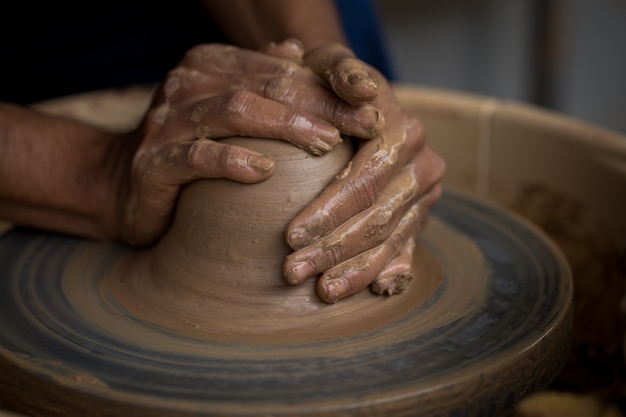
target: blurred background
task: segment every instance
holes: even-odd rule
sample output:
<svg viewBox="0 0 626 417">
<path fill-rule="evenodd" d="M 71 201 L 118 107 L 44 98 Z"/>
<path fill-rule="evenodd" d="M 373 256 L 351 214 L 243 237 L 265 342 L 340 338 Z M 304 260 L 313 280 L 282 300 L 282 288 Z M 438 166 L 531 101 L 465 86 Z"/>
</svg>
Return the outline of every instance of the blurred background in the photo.
<svg viewBox="0 0 626 417">
<path fill-rule="evenodd" d="M 626 0 L 375 0 L 395 71 L 397 81 L 509 99 L 536 104 L 621 133 L 626 133 Z"/>
<path fill-rule="evenodd" d="M 620 134 L 611 137 L 626 138 L 626 0 L 372 0 L 376 8 L 396 82 L 491 97 L 536 105 Z M 551 236 L 567 256 L 573 272 L 575 293 L 572 352 L 565 367 L 549 388 L 557 397 L 542 393 L 528 402 L 534 409 L 525 413 L 519 410 L 515 417 L 559 417 L 626 416 L 626 241 L 622 232 L 615 238 L 601 235 L 622 223 L 623 215 L 597 215 L 592 227 L 579 229 L 583 219 L 599 208 L 625 207 L 626 143 L 603 141 L 600 135 L 585 135 L 579 127 L 561 132 L 561 136 L 534 130 L 511 125 L 498 139 L 499 148 L 489 148 L 494 161 L 500 157 L 502 173 L 521 167 L 529 171 L 518 184 L 523 191 L 518 199 L 510 199 L 509 207 L 533 221 Z M 443 154 L 449 162 L 448 182 L 452 170 L 465 173 L 454 178 L 471 178 L 460 167 L 468 158 L 463 154 L 474 133 L 465 127 L 468 135 L 450 140 Z M 420 108 L 430 131 L 437 131 L 446 141 L 458 120 L 432 119 L 432 113 Z M 542 175 L 535 190 L 527 186 Z M 493 186 L 489 197 L 499 200 Z M 500 189 L 515 188 L 514 180 Z M 592 196 L 595 192 L 604 193 L 602 199 Z M 578 154 L 568 162 L 568 154 Z"/>
</svg>

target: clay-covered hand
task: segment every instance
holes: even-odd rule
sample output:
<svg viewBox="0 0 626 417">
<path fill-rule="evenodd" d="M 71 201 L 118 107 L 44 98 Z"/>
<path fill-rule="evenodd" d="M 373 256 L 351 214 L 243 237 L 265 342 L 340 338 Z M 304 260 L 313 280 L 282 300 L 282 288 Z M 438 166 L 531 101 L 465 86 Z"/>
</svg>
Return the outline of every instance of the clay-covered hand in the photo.
<svg viewBox="0 0 626 417">
<path fill-rule="evenodd" d="M 341 100 L 324 86 L 311 70 L 300 65 L 297 57 L 302 55 L 302 47 L 297 41 L 289 40 L 274 46 L 274 54 L 254 51 L 218 44 L 201 45 L 190 50 L 157 90 L 150 108 L 141 125 L 124 144 L 126 150 L 121 154 L 134 155 L 120 175 L 119 205 L 122 221 L 121 234 L 123 241 L 140 246 L 153 243 L 167 228 L 181 186 L 199 178 L 226 178 L 245 183 L 259 182 L 272 175 L 274 164 L 271 159 L 254 151 L 221 143 L 215 139 L 237 135 L 285 140 L 314 154 L 321 154 L 330 150 L 341 140 L 339 130 L 334 126 L 342 126 L 342 131 L 361 137 L 374 137 L 380 130 L 379 112 L 371 106 L 353 108 Z M 278 56 L 281 50 L 288 51 L 289 57 Z"/>
<path fill-rule="evenodd" d="M 331 303 L 369 287 L 377 293 L 393 294 L 402 291 L 412 276 L 411 264 L 415 238 L 423 228 L 430 210 L 441 195 L 441 182 L 445 169 L 445 162 L 426 143 L 423 129 L 420 123 L 401 109 L 388 82 L 378 71 L 357 60 L 349 49 L 339 45 L 329 45 L 307 54 L 304 62 L 328 82 L 337 93 L 356 108 L 366 105 L 376 107 L 384 117 L 384 127 L 381 134 L 370 140 L 363 140 L 349 166 L 307 207 L 290 224 L 287 231 L 287 239 L 294 252 L 288 256 L 284 266 L 285 279 L 291 284 L 298 284 L 308 279 L 322 274 L 317 284 L 317 292 L 324 301 Z"/>
</svg>

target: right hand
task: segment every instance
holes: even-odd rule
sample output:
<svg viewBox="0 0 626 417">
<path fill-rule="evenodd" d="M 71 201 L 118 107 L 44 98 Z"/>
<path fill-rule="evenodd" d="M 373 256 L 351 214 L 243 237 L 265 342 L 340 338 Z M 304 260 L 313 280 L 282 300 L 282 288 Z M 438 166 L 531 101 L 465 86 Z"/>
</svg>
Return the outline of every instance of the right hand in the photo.
<svg viewBox="0 0 626 417">
<path fill-rule="evenodd" d="M 340 44 L 326 44 L 306 54 L 304 61 L 337 95 L 356 108 L 375 107 L 384 121 L 381 132 L 373 138 L 355 136 L 362 140 L 345 174 L 337 177 L 324 189 L 322 193 L 296 216 L 288 227 L 287 240 L 295 251 L 288 256 L 284 265 L 284 276 L 288 283 L 298 284 L 321 274 L 317 282 L 317 293 L 324 301 L 332 303 L 369 287 L 376 293 L 389 295 L 403 291 L 413 275 L 412 260 L 416 237 L 424 228 L 430 211 L 440 197 L 442 190 L 440 182 L 445 172 L 445 162 L 426 142 L 423 127 L 416 118 L 405 112 L 395 96 L 392 86 L 379 71 L 359 60 L 349 48 Z"/>
</svg>

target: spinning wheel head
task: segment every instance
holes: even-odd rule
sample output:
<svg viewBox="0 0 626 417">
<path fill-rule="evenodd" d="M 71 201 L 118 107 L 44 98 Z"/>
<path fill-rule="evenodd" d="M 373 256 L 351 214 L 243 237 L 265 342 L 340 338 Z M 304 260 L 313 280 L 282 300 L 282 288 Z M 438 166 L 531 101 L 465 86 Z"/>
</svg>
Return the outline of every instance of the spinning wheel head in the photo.
<svg viewBox="0 0 626 417">
<path fill-rule="evenodd" d="M 496 206 L 448 191 L 434 209 L 429 225 L 420 239 L 415 281 L 404 294 L 387 298 L 364 294 L 331 306 L 324 305 L 304 311 L 300 317 L 324 317 L 324 322 L 313 319 L 304 326 L 291 328 L 266 326 L 237 332 L 205 331 L 149 320 L 136 313 L 142 309 L 123 301 L 109 283 L 119 263 L 133 255 L 127 249 L 108 244 L 17 229 L 0 238 L 0 392 L 0 400 L 34 415 L 48 415 L 60 409 L 70 414 L 113 415 L 319 415 L 406 415 L 419 414 L 493 416 L 510 412 L 519 398 L 546 385 L 556 374 L 566 358 L 571 322 L 571 276 L 561 253 L 534 227 Z M 363 310 L 352 310 L 363 301 Z"/>
</svg>

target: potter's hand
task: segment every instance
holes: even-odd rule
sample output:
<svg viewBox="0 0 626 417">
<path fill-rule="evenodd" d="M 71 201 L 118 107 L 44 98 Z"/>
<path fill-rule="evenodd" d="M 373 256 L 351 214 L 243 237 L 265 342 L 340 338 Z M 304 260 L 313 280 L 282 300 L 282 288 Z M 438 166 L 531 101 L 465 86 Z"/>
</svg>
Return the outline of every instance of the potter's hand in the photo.
<svg viewBox="0 0 626 417">
<path fill-rule="evenodd" d="M 337 43 L 331 43 L 322 45 L 307 53 L 304 59 L 304 63 L 325 80 L 335 93 L 345 101 L 355 106 L 363 105 L 376 99 L 378 92 L 377 77 L 370 73 L 370 67 L 364 62 L 356 58 L 353 52 L 344 45 Z"/>
<path fill-rule="evenodd" d="M 337 126 L 342 126 L 342 131 L 359 136 L 371 137 L 379 131 L 379 113 L 372 107 L 353 108 L 331 93 L 311 71 L 295 61 L 301 46 L 296 40 L 273 46 L 275 51 L 288 50 L 290 58 L 217 44 L 199 46 L 189 51 L 160 87 L 144 120 L 127 145 L 136 149 L 130 168 L 122 180 L 123 240 L 135 245 L 149 244 L 158 238 L 167 226 L 181 186 L 198 178 L 226 178 L 245 183 L 254 183 L 269 178 L 275 165 L 268 157 L 244 148 L 220 143 L 212 139 L 239 135 L 284 140 L 315 154 L 321 154 L 330 150 L 341 140 Z"/>
<path fill-rule="evenodd" d="M 363 141 L 349 167 L 291 222 L 287 232 L 287 240 L 295 251 L 287 257 L 284 267 L 286 281 L 297 284 L 322 273 L 317 285 L 318 295 L 329 304 L 370 286 L 375 292 L 391 294 L 402 291 L 411 277 L 411 261 L 415 236 L 422 230 L 429 211 L 441 195 L 440 181 L 445 171 L 445 162 L 425 143 L 423 130 L 418 121 L 404 113 L 395 99 L 391 87 L 379 73 L 372 68 L 366 67 L 368 71 L 354 80 L 368 80 L 365 85 L 376 85 L 376 96 L 364 95 L 357 90 L 356 94 L 341 93 L 343 97 L 352 96 L 352 104 L 358 105 L 357 97 L 362 97 L 362 101 L 369 101 L 384 114 L 385 124 L 382 134 L 371 140 Z M 345 48 L 339 48 L 332 59 L 325 55 L 312 65 L 318 73 L 333 74 L 342 58 L 354 60 L 352 53 Z M 350 84 L 350 75 L 339 78 L 349 81 L 344 86 Z"/>
</svg>

